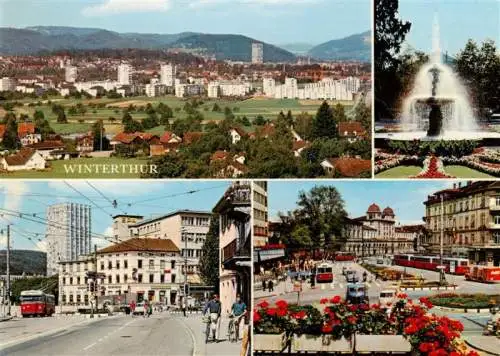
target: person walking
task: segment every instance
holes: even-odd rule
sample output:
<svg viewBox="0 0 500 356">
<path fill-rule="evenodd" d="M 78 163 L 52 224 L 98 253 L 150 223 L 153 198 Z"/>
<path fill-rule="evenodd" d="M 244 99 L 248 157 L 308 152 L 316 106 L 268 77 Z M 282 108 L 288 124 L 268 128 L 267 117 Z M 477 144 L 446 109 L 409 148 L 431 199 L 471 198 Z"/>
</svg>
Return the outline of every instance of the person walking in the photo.
<svg viewBox="0 0 500 356">
<path fill-rule="evenodd" d="M 262 279 L 262 286 L 264 293 L 266 290 L 266 280 L 264 279 Z"/>
<path fill-rule="evenodd" d="M 130 308 L 131 316 L 133 317 L 135 312 L 136 304 L 134 300 L 133 299 L 130 303 Z"/>
<path fill-rule="evenodd" d="M 237 294 L 236 301 L 232 306 L 231 312 L 234 316 L 236 318 L 234 322 L 236 337 L 235 337 L 237 342 L 239 340 L 240 330 L 240 325 L 245 315 L 247 310 L 247 306 L 246 305 L 243 301 L 240 294 Z"/>
<path fill-rule="evenodd" d="M 209 313 L 210 317 L 210 321 L 213 340 L 214 341 L 218 340 L 217 339 L 217 335 L 216 334 L 217 328 L 221 313 L 221 304 L 220 302 L 217 294 L 214 294 L 212 299 L 206 304 L 203 310 L 203 316 L 205 316 L 207 312 Z"/>
<path fill-rule="evenodd" d="M 274 285 L 273 280 L 269 280 L 268 284 L 269 292 L 273 292 L 274 290 Z"/>
<path fill-rule="evenodd" d="M 148 301 L 146 301 L 144 302 L 144 306 L 143 317 L 145 318 L 148 314 L 148 309 L 149 305 Z"/>
<path fill-rule="evenodd" d="M 187 317 L 186 310 L 186 297 L 184 297 L 182 303 L 182 308 L 184 317 Z"/>
</svg>

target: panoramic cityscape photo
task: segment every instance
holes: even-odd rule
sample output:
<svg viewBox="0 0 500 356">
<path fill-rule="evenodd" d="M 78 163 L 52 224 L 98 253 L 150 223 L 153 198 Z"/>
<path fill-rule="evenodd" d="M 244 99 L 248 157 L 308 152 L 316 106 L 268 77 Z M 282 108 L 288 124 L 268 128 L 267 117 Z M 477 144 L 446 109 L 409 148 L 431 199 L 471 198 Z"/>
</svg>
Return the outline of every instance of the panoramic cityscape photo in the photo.
<svg viewBox="0 0 500 356">
<path fill-rule="evenodd" d="M 151 182 L 147 184 L 137 181 L 70 181 L 33 182 L 5 181 L 0 188 L 0 308 L 0 354 L 5 355 L 228 355 L 250 354 L 249 345 L 250 320 L 247 311 L 251 305 L 251 187 L 248 181 L 191 182 Z"/>
<path fill-rule="evenodd" d="M 253 347 L 255 355 L 273 354 L 417 355 L 422 356 L 499 355 L 500 256 L 498 248 L 500 242 L 500 183 L 493 181 L 324 181 L 282 181 L 254 182 L 254 274 Z"/>
<path fill-rule="evenodd" d="M 1 3 L 0 43 L 0 178 L 202 178 L 371 177 L 371 60 L 370 1 L 212 1 L 148 0 L 57 1 L 8 0 Z"/>
<path fill-rule="evenodd" d="M 495 0 L 469 1 L 447 1 L 377 0 L 375 8 L 375 150 L 375 176 L 381 178 L 487 178 L 500 177 L 500 84 L 500 54 L 498 47 L 500 24 L 500 3 Z"/>
</svg>

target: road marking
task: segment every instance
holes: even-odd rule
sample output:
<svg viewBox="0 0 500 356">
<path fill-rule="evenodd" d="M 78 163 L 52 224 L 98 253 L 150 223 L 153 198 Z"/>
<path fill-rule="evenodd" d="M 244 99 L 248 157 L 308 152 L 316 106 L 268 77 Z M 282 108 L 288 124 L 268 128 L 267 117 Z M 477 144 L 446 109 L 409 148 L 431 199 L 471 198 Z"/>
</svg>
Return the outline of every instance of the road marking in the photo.
<svg viewBox="0 0 500 356">
<path fill-rule="evenodd" d="M 191 337 L 193 345 L 193 351 L 192 356 L 196 356 L 197 354 L 197 345 L 196 338 L 193 332 L 182 319 L 178 319 L 180 322 L 188 332 Z"/>
<path fill-rule="evenodd" d="M 93 343 L 85 347 L 83 350 L 86 350 L 94 346 L 95 344 L 96 346 L 96 342 Z"/>
</svg>

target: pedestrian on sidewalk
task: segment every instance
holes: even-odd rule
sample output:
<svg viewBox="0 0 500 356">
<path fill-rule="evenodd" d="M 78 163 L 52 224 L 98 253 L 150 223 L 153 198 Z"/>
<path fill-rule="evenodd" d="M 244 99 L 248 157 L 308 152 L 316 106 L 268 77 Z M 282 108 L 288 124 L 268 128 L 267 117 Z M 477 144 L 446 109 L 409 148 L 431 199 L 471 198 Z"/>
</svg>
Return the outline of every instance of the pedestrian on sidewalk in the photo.
<svg viewBox="0 0 500 356">
<path fill-rule="evenodd" d="M 264 293 L 266 290 L 266 280 L 264 279 L 262 279 L 262 286 Z"/>
<path fill-rule="evenodd" d="M 268 284 L 269 292 L 273 292 L 274 290 L 274 285 L 273 280 L 269 280 Z"/>
<path fill-rule="evenodd" d="M 135 310 L 136 306 L 135 300 L 134 302 L 133 299 L 130 303 L 130 309 L 132 318 L 134 315 Z"/>
<path fill-rule="evenodd" d="M 186 297 L 183 298 L 182 307 L 184 317 L 187 317 L 186 310 Z"/>
</svg>

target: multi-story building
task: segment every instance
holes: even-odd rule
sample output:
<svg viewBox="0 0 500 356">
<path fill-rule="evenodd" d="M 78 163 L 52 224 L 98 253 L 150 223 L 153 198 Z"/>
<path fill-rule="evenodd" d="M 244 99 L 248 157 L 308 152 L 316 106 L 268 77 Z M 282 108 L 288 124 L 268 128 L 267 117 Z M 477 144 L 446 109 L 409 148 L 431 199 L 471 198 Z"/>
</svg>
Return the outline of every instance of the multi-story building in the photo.
<svg viewBox="0 0 500 356">
<path fill-rule="evenodd" d="M 193 96 L 202 95 L 204 92 L 204 86 L 199 84 L 176 84 L 175 87 L 175 96 L 180 98 L 189 96 Z"/>
<path fill-rule="evenodd" d="M 264 61 L 264 48 L 262 43 L 252 43 L 252 63 L 257 64 L 262 64 Z"/>
<path fill-rule="evenodd" d="M 394 212 L 390 207 L 386 207 L 382 212 L 378 205 L 373 203 L 367 209 L 366 215 L 354 219 L 346 218 L 345 231 L 345 242 L 341 248 L 344 251 L 354 253 L 359 256 L 364 256 L 381 255 L 408 252 L 414 252 L 414 235 L 401 233 L 402 231 L 396 232 L 396 221 Z"/>
<path fill-rule="evenodd" d="M 167 305 L 178 305 L 183 281 L 181 277 L 181 270 L 183 262 L 178 247 L 169 239 L 132 238 L 97 251 L 95 256 L 83 256 L 79 259 L 71 261 L 59 262 L 59 297 L 62 305 L 71 305 L 78 306 L 89 305 L 89 300 L 92 300 L 89 284 L 97 280 L 96 293 L 98 303 L 102 304 L 99 300 L 107 296 L 121 296 L 133 298 L 139 301 L 146 299 L 153 302 L 157 302 Z M 97 279 L 91 274 L 97 273 Z"/>
<path fill-rule="evenodd" d="M 201 255 L 204 242 L 209 229 L 211 213 L 203 211 L 180 210 L 172 213 L 148 219 L 142 219 L 139 216 L 129 217 L 122 215 L 118 215 L 114 217 L 113 231 L 115 237 L 119 239 L 124 240 L 136 237 L 140 238 L 169 239 L 179 248 L 183 257 L 187 257 L 188 261 L 187 272 L 189 283 L 199 283 L 198 266 Z"/>
<path fill-rule="evenodd" d="M 120 64 L 117 69 L 117 79 L 119 84 L 122 85 L 127 85 L 131 84 L 131 75 L 132 67 L 128 64 Z"/>
<path fill-rule="evenodd" d="M 263 81 L 263 91 L 264 95 L 271 97 L 274 97 L 275 95 L 276 85 L 276 81 L 272 78 L 264 78 Z"/>
<path fill-rule="evenodd" d="M 256 181 L 252 183 L 253 191 L 253 239 L 254 247 L 260 247 L 266 245 L 268 241 L 268 202 L 267 185 L 267 181 Z"/>
<path fill-rule="evenodd" d="M 468 257 L 472 262 L 500 266 L 500 182 L 478 181 L 480 182 L 471 182 L 454 184 L 452 188 L 440 190 L 429 196 L 424 203 L 426 207 L 425 219 L 426 227 L 429 233 L 429 239 L 424 246 L 431 253 L 440 253 L 441 235 L 443 239 L 443 251 L 444 255 Z"/>
<path fill-rule="evenodd" d="M 165 95 L 167 91 L 167 86 L 163 84 L 150 83 L 145 85 L 145 90 L 146 96 L 150 97 L 154 97 L 161 96 Z"/>
<path fill-rule="evenodd" d="M 49 206 L 47 210 L 47 227 L 46 231 L 47 249 L 47 275 L 52 276 L 58 272 L 58 262 L 62 261 L 75 260 L 80 256 L 89 254 L 91 250 L 91 207 L 87 205 L 72 203 L 63 203 Z"/>
<path fill-rule="evenodd" d="M 7 77 L 4 77 L 0 79 L 0 91 L 15 91 L 16 89 L 17 83 L 15 79 Z"/>
<path fill-rule="evenodd" d="M 161 84 L 168 86 L 174 86 L 175 84 L 176 70 L 176 66 L 172 64 L 165 64 L 160 66 L 160 75 L 161 81 L 160 79 Z"/>
<path fill-rule="evenodd" d="M 69 65 L 65 67 L 65 81 L 69 83 L 73 83 L 76 82 L 77 76 L 77 67 Z"/>
<path fill-rule="evenodd" d="M 251 276 L 252 271 L 251 258 L 251 187 L 250 182 L 245 182 L 235 181 L 226 191 L 212 211 L 219 214 L 219 249 L 220 253 L 219 282 L 219 288 L 223 314 L 227 314 L 231 312 L 231 306 L 235 302 L 237 293 L 241 295 L 243 300 L 247 306 L 251 305 Z"/>
</svg>

